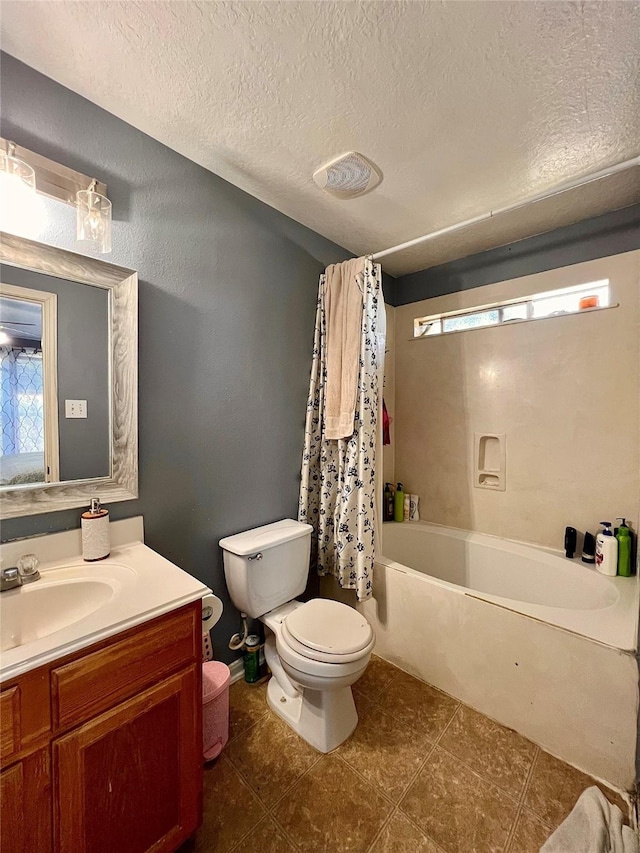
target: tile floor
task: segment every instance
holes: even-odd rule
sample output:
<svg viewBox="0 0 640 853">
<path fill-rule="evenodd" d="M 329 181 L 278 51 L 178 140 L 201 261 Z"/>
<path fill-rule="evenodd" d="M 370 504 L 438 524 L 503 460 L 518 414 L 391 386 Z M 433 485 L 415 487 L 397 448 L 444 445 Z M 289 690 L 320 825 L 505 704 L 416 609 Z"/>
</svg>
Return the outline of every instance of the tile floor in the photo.
<svg viewBox="0 0 640 853">
<path fill-rule="evenodd" d="M 241 682 L 232 685 L 230 695 L 230 740 L 221 757 L 205 767 L 204 822 L 195 839 L 183 847 L 183 853 L 412 853 L 534 853 L 569 812 L 582 790 L 594 782 L 520 736 L 375 656 L 354 690 L 360 721 L 354 735 L 330 755 L 320 755 L 283 724 L 266 706 L 266 682 L 253 687 Z M 603 788 L 606 795 L 627 811 L 618 795 Z"/>
</svg>

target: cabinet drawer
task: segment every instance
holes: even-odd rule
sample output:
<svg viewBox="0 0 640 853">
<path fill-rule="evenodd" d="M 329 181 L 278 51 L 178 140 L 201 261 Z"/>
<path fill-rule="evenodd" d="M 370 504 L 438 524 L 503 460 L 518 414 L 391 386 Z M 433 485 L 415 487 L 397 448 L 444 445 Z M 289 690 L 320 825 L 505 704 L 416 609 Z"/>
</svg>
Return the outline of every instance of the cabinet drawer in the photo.
<svg viewBox="0 0 640 853">
<path fill-rule="evenodd" d="M 201 658 L 201 645 L 200 602 L 155 620 L 146 627 L 137 628 L 128 636 L 51 671 L 52 707 L 53 730 L 57 732 L 74 726 L 114 706 L 123 700 L 158 682 L 162 678 L 182 667 Z"/>
<path fill-rule="evenodd" d="M 5 766 L 46 741 L 50 730 L 49 693 L 49 675 L 45 667 L 20 676 L 16 683 L 7 683 L 0 694 L 0 759 Z"/>
</svg>

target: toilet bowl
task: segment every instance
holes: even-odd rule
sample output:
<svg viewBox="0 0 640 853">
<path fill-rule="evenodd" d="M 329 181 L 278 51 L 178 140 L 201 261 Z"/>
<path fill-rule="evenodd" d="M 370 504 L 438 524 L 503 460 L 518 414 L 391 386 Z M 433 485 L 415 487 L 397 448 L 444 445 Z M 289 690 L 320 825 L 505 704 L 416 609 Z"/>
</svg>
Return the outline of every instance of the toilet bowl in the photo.
<svg viewBox="0 0 640 853">
<path fill-rule="evenodd" d="M 309 565 L 311 526 L 291 519 L 287 519 L 225 538 L 219 543 L 223 550 L 225 578 L 231 599 L 242 614 L 261 620 L 266 627 L 265 657 L 273 675 L 267 688 L 267 701 L 272 710 L 312 746 L 325 753 L 335 749 L 354 731 L 358 720 L 351 688 L 366 668 L 375 642 L 373 630 L 364 616 L 354 609 L 333 600 L 313 599 L 304 603 L 295 598 L 305 590 Z"/>
</svg>

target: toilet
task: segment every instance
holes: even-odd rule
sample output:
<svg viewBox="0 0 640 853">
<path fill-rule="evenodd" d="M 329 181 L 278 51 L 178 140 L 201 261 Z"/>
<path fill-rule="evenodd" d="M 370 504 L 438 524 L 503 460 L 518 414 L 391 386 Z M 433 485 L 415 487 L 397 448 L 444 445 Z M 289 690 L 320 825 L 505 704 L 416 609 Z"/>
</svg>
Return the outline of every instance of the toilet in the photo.
<svg viewBox="0 0 640 853">
<path fill-rule="evenodd" d="M 290 519 L 286 519 L 225 538 L 219 542 L 223 550 L 225 578 L 231 599 L 242 614 L 261 620 L 266 628 L 265 657 L 273 676 L 268 683 L 267 698 L 269 707 L 306 741 L 323 754 L 332 751 L 353 733 L 358 721 L 351 687 L 365 671 L 375 642 L 373 630 L 363 615 L 349 606 L 328 599 L 313 599 L 305 603 L 296 600 L 307 585 L 312 526 Z"/>
</svg>

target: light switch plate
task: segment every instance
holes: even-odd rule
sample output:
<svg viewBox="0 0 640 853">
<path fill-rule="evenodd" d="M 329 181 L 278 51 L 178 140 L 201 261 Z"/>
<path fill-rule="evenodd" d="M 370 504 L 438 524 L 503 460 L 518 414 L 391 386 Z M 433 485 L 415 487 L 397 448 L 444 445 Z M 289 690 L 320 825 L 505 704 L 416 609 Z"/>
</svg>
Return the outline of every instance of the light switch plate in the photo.
<svg viewBox="0 0 640 853">
<path fill-rule="evenodd" d="M 65 400 L 65 418 L 70 419 L 82 418 L 87 419 L 87 400 Z"/>
</svg>

